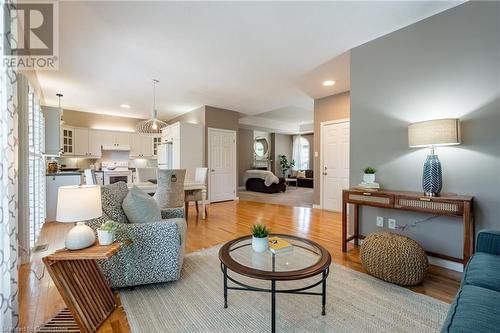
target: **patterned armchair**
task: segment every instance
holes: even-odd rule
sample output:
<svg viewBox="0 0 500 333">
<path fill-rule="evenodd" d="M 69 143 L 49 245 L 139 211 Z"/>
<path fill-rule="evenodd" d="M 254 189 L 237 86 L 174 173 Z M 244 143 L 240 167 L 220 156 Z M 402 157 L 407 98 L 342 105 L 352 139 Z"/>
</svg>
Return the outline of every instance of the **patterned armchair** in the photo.
<svg viewBox="0 0 500 333">
<path fill-rule="evenodd" d="M 110 259 L 98 261 L 98 265 L 109 282 L 111 287 L 116 288 L 172 281 L 179 279 L 185 250 L 185 241 L 186 225 L 183 208 L 166 209 L 162 210 L 162 220 L 157 222 L 137 223 L 129 223 L 121 205 L 128 192 L 127 183 L 120 182 L 114 184 L 101 187 L 102 193 L 102 200 L 103 216 L 86 222 L 95 232 L 102 223 L 110 219 L 123 224 L 125 232 L 133 241 L 133 245 L 125 247 Z M 123 234 L 119 237 L 127 238 Z M 122 241 L 126 239 L 117 239 Z"/>
</svg>

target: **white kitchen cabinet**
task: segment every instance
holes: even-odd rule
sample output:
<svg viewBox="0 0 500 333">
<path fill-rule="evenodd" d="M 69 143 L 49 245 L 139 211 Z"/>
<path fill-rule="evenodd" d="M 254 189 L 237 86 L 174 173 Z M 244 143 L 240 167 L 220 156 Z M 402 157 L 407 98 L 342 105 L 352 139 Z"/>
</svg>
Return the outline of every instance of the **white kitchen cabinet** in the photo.
<svg viewBox="0 0 500 333">
<path fill-rule="evenodd" d="M 130 136 L 130 146 L 131 150 L 130 155 L 131 157 L 148 158 L 153 157 L 153 137 L 149 135 L 144 135 L 133 133 Z"/>
<path fill-rule="evenodd" d="M 153 136 L 152 140 L 152 144 L 153 152 L 152 151 L 153 157 L 158 157 L 158 145 L 162 144 L 161 143 L 161 136 Z"/>
<path fill-rule="evenodd" d="M 130 142 L 131 133 L 127 132 L 114 132 L 115 136 L 114 137 L 114 141 L 113 143 L 119 146 L 130 146 Z"/>
<path fill-rule="evenodd" d="M 59 187 L 64 186 L 76 185 L 80 185 L 81 181 L 81 174 L 62 174 L 50 175 L 46 176 L 46 222 L 51 221 L 56 221 L 57 200 Z"/>
<path fill-rule="evenodd" d="M 61 139 L 60 139 L 62 147 L 62 155 L 74 155 L 74 128 L 65 126 L 64 125 L 61 129 Z"/>
<path fill-rule="evenodd" d="M 74 140 L 73 155 L 81 156 L 85 156 L 89 155 L 89 130 L 84 128 L 75 128 L 74 131 Z"/>
<path fill-rule="evenodd" d="M 111 145 L 114 141 L 114 132 L 110 131 L 98 130 L 89 130 L 89 150 L 90 154 L 94 157 L 101 157 L 102 153 L 102 148 L 101 150 L 102 145 Z"/>
<path fill-rule="evenodd" d="M 168 126 L 162 132 L 162 142 L 169 142 L 163 143 L 158 156 L 158 165 L 160 169 L 186 169 L 186 181 L 194 181 L 196 168 L 205 166 L 204 155 L 204 140 L 205 138 L 203 125 L 178 122 Z"/>
</svg>

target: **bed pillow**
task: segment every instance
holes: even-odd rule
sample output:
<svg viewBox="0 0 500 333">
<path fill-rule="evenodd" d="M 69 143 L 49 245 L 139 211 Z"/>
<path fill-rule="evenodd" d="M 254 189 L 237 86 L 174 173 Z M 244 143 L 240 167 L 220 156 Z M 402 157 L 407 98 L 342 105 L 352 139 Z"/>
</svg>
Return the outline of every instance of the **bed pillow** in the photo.
<svg viewBox="0 0 500 333">
<path fill-rule="evenodd" d="M 306 178 L 305 171 L 298 171 L 297 174 L 296 178 L 300 179 L 298 178 L 302 179 Z"/>
<path fill-rule="evenodd" d="M 130 189 L 122 204 L 123 211 L 124 211 L 130 223 L 156 222 L 161 220 L 161 210 L 158 204 L 155 199 L 142 190 L 135 186 L 131 189 Z"/>
</svg>

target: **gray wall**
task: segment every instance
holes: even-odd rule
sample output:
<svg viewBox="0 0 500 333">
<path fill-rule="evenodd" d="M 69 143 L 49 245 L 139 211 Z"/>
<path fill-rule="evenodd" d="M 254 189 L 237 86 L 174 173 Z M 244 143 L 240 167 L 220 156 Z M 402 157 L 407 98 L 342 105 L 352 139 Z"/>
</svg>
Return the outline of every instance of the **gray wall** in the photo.
<svg viewBox="0 0 500 333">
<path fill-rule="evenodd" d="M 320 174 L 321 176 L 320 167 L 321 156 L 320 141 L 321 135 L 320 131 L 322 122 L 349 118 L 350 110 L 350 96 L 349 92 L 346 92 L 314 100 L 314 149 L 319 155 L 313 159 L 314 171 L 314 189 L 313 204 L 320 205 Z"/>
<path fill-rule="evenodd" d="M 198 124 L 205 124 L 205 106 L 201 106 L 201 107 L 195 109 L 191 111 L 169 120 L 168 123 L 183 122 L 193 123 Z"/>
<path fill-rule="evenodd" d="M 282 169 L 279 164 L 280 158 L 281 155 L 285 155 L 290 161 L 292 158 L 292 135 L 281 134 L 277 133 L 273 133 L 272 136 L 272 155 L 271 157 L 273 161 L 274 168 L 273 172 L 279 177 L 283 177 Z"/>
<path fill-rule="evenodd" d="M 422 166 L 428 149 L 412 149 L 407 147 L 407 127 L 409 123 L 436 118 L 457 117 L 462 121 L 462 144 L 458 146 L 438 148 L 437 152 L 443 166 L 444 191 L 471 195 L 475 197 L 474 207 L 476 231 L 485 228 L 500 229 L 500 48 L 499 2 L 473 2 L 466 3 L 351 50 L 351 130 L 350 185 L 358 184 L 362 179 L 361 169 L 368 164 L 378 168 L 377 178 L 384 188 L 421 191 Z M 463 244 L 461 220 L 451 218 L 439 218 L 411 228 L 403 233 L 420 242 L 427 249 L 461 258 Z M 363 235 L 376 230 L 375 221 L 377 215 L 396 218 L 399 224 L 411 222 L 427 216 L 413 213 L 398 213 L 387 210 L 364 208 L 361 213 L 362 222 L 361 231 Z"/>
<path fill-rule="evenodd" d="M 245 172 L 253 167 L 253 158 L 254 152 L 253 148 L 254 138 L 253 130 L 244 129 L 240 128 L 238 134 L 238 182 L 239 186 L 244 186 L 243 180 L 243 176 Z"/>
</svg>

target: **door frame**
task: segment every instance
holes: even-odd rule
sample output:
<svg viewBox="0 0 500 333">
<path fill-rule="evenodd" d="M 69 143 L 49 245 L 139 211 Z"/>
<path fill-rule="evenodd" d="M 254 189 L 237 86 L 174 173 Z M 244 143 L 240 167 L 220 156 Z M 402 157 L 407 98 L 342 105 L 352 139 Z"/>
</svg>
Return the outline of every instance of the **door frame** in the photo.
<svg viewBox="0 0 500 333">
<path fill-rule="evenodd" d="M 324 210 L 324 197 L 323 193 L 324 189 L 324 180 L 323 176 L 324 168 L 324 153 L 323 149 L 324 149 L 323 143 L 324 135 L 324 128 L 330 125 L 344 123 L 349 123 L 350 128 L 350 118 L 343 118 L 341 119 L 333 120 L 321 122 L 320 125 L 320 181 L 320 209 Z M 349 151 L 350 149 L 350 134 L 349 136 Z"/>
<path fill-rule="evenodd" d="M 233 198 L 229 200 L 237 200 L 237 179 L 238 175 L 237 162 L 237 131 L 233 130 L 224 129 L 208 127 L 207 130 L 207 154 L 208 178 L 207 180 L 208 184 L 208 200 L 212 203 L 211 192 L 212 194 L 211 175 L 211 154 L 210 150 L 211 144 L 211 132 L 216 131 L 230 133 L 234 135 L 233 156 L 234 173 L 233 186 Z"/>
</svg>

